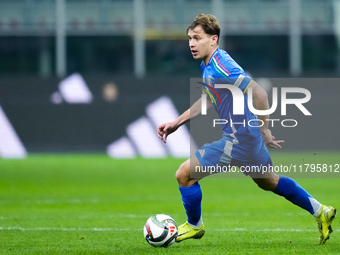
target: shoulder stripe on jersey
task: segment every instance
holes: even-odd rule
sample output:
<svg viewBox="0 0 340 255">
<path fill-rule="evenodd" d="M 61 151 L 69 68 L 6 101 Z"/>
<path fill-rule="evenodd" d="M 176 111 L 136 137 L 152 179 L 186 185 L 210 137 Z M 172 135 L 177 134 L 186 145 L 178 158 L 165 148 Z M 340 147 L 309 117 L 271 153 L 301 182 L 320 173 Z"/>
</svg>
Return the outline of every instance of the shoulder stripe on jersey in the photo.
<svg viewBox="0 0 340 255">
<path fill-rule="evenodd" d="M 227 78 L 228 76 L 228 74 L 221 69 L 217 64 L 214 58 L 212 62 L 212 63 L 216 71 L 219 73 L 223 76 Z"/>
<path fill-rule="evenodd" d="M 218 65 L 221 69 L 227 73 L 228 76 L 230 73 L 230 71 L 228 70 L 222 65 L 221 64 L 216 54 L 214 57 L 215 60 L 216 58 Z"/>
</svg>

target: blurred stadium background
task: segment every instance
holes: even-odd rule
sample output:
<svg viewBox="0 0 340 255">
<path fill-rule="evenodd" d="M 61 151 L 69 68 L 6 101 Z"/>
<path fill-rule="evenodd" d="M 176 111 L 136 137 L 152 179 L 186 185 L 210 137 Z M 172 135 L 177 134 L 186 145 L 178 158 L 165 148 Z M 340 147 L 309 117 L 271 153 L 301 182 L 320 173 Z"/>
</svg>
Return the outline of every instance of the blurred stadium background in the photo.
<svg viewBox="0 0 340 255">
<path fill-rule="evenodd" d="M 0 158 L 24 157 L 30 153 L 74 153 L 93 152 L 106 153 L 116 158 L 122 157 L 129 158 L 139 155 L 150 158 L 171 155 L 175 157 L 186 157 L 188 153 L 187 142 L 189 138 L 189 129 L 184 129 L 173 139 L 173 143 L 166 147 L 157 140 L 155 129 L 159 122 L 170 120 L 189 107 L 189 85 L 191 77 L 200 77 L 199 62 L 193 60 L 188 49 L 186 27 L 198 13 L 212 13 L 218 17 L 222 26 L 221 46 L 248 72 L 255 77 L 297 78 L 306 77 L 338 78 L 340 73 L 340 0 L 330 0 L 177 0 L 0 0 Z M 286 150 L 339 150 L 339 136 L 333 136 L 340 119 L 330 120 L 331 116 L 337 116 L 338 96 L 340 92 L 336 79 L 332 79 L 330 91 L 317 82 L 311 86 L 312 99 L 307 106 L 315 117 L 306 121 L 287 135 L 287 130 L 276 129 L 276 136 L 287 140 Z M 325 131 L 325 123 L 330 122 L 336 124 L 330 127 Z M 322 138 L 315 142 L 313 138 L 321 134 Z"/>
</svg>

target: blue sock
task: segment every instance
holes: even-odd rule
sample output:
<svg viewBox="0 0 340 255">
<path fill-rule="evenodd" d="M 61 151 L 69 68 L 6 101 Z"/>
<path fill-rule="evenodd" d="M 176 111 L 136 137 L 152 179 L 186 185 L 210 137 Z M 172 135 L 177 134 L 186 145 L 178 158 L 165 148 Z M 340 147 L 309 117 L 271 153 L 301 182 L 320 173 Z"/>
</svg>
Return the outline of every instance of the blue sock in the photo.
<svg viewBox="0 0 340 255">
<path fill-rule="evenodd" d="M 195 225 L 198 223 L 201 217 L 201 209 L 202 191 L 198 182 L 193 185 L 189 187 L 179 187 L 180 192 L 181 192 L 183 204 L 186 211 L 187 216 L 187 220 L 190 224 Z"/>
<path fill-rule="evenodd" d="M 273 193 L 275 193 L 286 198 L 287 200 L 300 207 L 308 211 L 313 215 L 321 206 L 321 204 L 316 200 L 305 190 L 295 181 L 292 179 L 281 175 L 277 186 Z"/>
</svg>

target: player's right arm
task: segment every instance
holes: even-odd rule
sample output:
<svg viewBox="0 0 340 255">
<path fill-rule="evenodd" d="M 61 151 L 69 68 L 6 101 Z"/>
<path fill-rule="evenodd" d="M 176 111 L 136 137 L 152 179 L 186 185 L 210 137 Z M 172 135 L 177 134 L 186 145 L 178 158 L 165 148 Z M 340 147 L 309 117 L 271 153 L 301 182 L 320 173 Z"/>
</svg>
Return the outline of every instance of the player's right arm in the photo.
<svg viewBox="0 0 340 255">
<path fill-rule="evenodd" d="M 259 110 L 267 110 L 269 109 L 269 105 L 268 98 L 266 91 L 261 87 L 254 81 L 252 80 L 249 85 L 249 88 L 251 88 L 253 93 L 253 103 L 255 108 Z M 268 127 L 268 125 L 269 115 L 259 115 L 258 118 L 262 121 L 263 125 L 260 128 L 264 141 L 267 146 L 271 148 L 277 148 L 281 149 L 282 148 L 280 144 L 284 143 L 284 140 L 275 140 L 275 136 L 272 136 L 271 132 Z M 248 90 L 244 91 L 247 95 L 248 91 Z"/>
<path fill-rule="evenodd" d="M 198 100 L 187 110 L 175 120 L 171 122 L 165 123 L 162 124 L 157 127 L 157 133 L 159 138 L 165 143 L 166 143 L 168 135 L 176 131 L 179 127 L 188 122 L 192 119 L 195 118 L 201 114 L 201 98 Z M 211 101 L 207 99 L 207 109 L 209 109 L 212 105 Z"/>
</svg>

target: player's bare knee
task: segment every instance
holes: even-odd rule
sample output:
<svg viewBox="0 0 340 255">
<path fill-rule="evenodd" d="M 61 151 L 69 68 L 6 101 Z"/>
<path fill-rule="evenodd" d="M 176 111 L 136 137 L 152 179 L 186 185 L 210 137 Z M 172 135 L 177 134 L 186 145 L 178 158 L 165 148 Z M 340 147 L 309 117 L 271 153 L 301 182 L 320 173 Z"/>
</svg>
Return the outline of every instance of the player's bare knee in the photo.
<svg viewBox="0 0 340 255">
<path fill-rule="evenodd" d="M 274 191 L 277 185 L 278 182 L 279 181 L 274 178 L 264 178 L 260 179 L 254 179 L 254 181 L 258 186 L 260 188 L 266 191 Z"/>
<path fill-rule="evenodd" d="M 187 169 L 186 168 L 185 163 L 183 163 L 176 172 L 176 179 L 179 185 L 183 187 L 188 186 L 190 179 L 190 174 L 187 173 Z"/>
<path fill-rule="evenodd" d="M 269 185 L 265 183 L 257 183 L 258 187 L 262 189 L 262 190 L 269 191 L 271 190 L 270 185 Z"/>
<path fill-rule="evenodd" d="M 184 187 L 189 186 L 189 181 L 190 179 L 185 176 L 180 170 L 177 170 L 176 175 L 176 179 L 178 183 L 179 186 Z"/>
<path fill-rule="evenodd" d="M 180 169 L 180 167 L 176 172 L 175 176 L 178 183 L 179 182 L 182 180 L 182 175 Z"/>
</svg>

